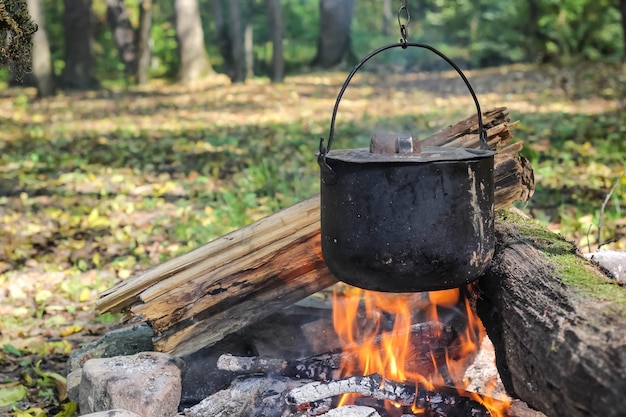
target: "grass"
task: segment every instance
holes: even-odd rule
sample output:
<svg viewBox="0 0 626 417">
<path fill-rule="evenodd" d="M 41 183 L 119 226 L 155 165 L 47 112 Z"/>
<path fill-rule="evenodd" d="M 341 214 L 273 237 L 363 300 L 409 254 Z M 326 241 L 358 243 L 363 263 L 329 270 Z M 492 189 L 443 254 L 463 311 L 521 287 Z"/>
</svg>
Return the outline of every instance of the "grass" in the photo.
<svg viewBox="0 0 626 417">
<path fill-rule="evenodd" d="M 19 370 L 38 378 L 31 365 L 21 366 L 15 350 L 35 364 L 38 358 L 65 357 L 70 350 L 103 334 L 117 317 L 95 317 L 93 305 L 99 293 L 120 281 L 318 192 L 318 169 L 315 156 L 320 137 L 327 137 L 332 107 L 346 73 L 316 73 L 288 78 L 283 85 L 272 85 L 263 80 L 252 80 L 243 85 L 232 85 L 223 78 L 213 78 L 187 87 L 158 84 L 125 90 L 67 93 L 37 101 L 33 89 L 6 89 L 0 93 L 0 283 L 0 344 L 15 348 L 0 353 L 0 364 L 19 364 L 6 378 L 22 381 Z M 525 152 L 534 165 L 538 188 L 531 202 L 520 206 L 547 227 L 584 248 L 597 248 L 597 226 L 602 204 L 613 184 L 620 181 L 604 210 L 601 239 L 614 249 L 626 248 L 623 208 L 626 204 L 624 106 L 626 75 L 623 66 L 601 65 L 568 70 L 522 66 L 489 69 L 467 73 L 484 109 L 507 105 L 513 120 L 522 120 L 515 136 L 526 143 Z M 454 73 L 435 74 L 357 75 L 343 98 L 338 116 L 334 148 L 363 147 L 373 131 L 410 131 L 421 138 L 474 112 L 473 102 Z M 22 409 L 38 401 L 34 385 L 19 403 Z M 45 412 L 51 416 L 65 404 L 58 399 L 45 401 Z M 57 362 L 45 359 L 40 369 L 55 368 Z M 561 81 L 564 76 L 571 80 L 565 90 Z"/>
</svg>

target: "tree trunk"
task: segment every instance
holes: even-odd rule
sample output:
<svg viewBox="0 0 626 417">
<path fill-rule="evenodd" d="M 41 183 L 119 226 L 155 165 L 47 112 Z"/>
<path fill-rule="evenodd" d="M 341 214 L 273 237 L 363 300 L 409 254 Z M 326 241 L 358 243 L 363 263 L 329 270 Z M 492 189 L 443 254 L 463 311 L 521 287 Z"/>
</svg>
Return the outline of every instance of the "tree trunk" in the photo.
<svg viewBox="0 0 626 417">
<path fill-rule="evenodd" d="M 626 0 L 619 0 L 619 9 L 621 17 L 622 34 L 623 38 L 624 57 L 626 57 Z"/>
<path fill-rule="evenodd" d="M 280 0 L 267 0 L 266 4 L 268 13 L 268 20 L 271 32 L 272 52 L 271 78 L 272 82 L 281 83 L 284 79 L 284 67 L 283 44 L 283 24 L 282 9 Z"/>
<path fill-rule="evenodd" d="M 52 68 L 52 64 L 49 44 L 46 30 L 45 17 L 41 0 L 28 0 L 28 9 L 32 19 L 38 24 L 38 29 L 33 38 L 32 63 L 32 75 L 34 76 L 38 97 L 46 97 L 54 94 L 54 74 Z"/>
<path fill-rule="evenodd" d="M 152 24 L 152 0 L 141 0 L 139 3 L 139 26 L 137 32 L 137 44 L 136 48 L 137 52 L 137 58 L 135 78 L 138 85 L 141 85 L 147 83 L 151 57 L 150 39 L 151 39 L 150 35 Z"/>
<path fill-rule="evenodd" d="M 394 22 L 392 8 L 391 4 L 391 0 L 382 0 L 382 33 L 385 37 L 391 35 Z"/>
<path fill-rule="evenodd" d="M 327 68 L 337 65 L 352 57 L 350 41 L 350 28 L 353 15 L 355 0 L 320 0 L 320 32 L 318 42 L 317 54 L 311 65 Z"/>
<path fill-rule="evenodd" d="M 63 87 L 77 89 L 89 89 L 98 87 L 98 83 L 93 77 L 92 72 L 93 60 L 91 48 L 92 36 L 92 0 L 64 0 L 64 11 L 63 16 L 65 47 L 65 65 L 61 77 L 61 83 Z"/>
<path fill-rule="evenodd" d="M 231 41 L 226 17 L 225 16 L 224 6 L 222 0 L 213 0 L 212 4 L 213 6 L 213 15 L 215 20 L 216 32 L 216 41 L 217 47 L 224 62 L 224 66 L 229 77 L 232 79 L 233 58 L 232 54 Z"/>
<path fill-rule="evenodd" d="M 616 417 L 624 415 L 624 396 L 626 385 L 626 289 L 615 280 L 610 279 L 577 254 L 572 244 L 528 221 L 509 215 L 496 222 L 496 251 L 491 266 L 479 282 L 481 291 L 477 304 L 478 312 L 496 349 L 496 361 L 503 382 L 508 392 L 548 415 L 573 417 L 594 416 Z"/>
<path fill-rule="evenodd" d="M 125 67 L 125 72 L 127 77 L 135 73 L 136 57 L 136 49 L 135 32 L 129 17 L 124 0 L 106 0 L 107 10 L 107 20 L 121 60 Z"/>
<path fill-rule="evenodd" d="M 229 4 L 230 28 L 229 32 L 231 43 L 233 61 L 232 62 L 233 65 L 231 75 L 231 81 L 236 82 L 241 82 L 245 81 L 246 75 L 246 61 L 244 39 L 244 34 L 240 4 L 240 0 L 231 0 L 227 3 Z"/>
<path fill-rule="evenodd" d="M 180 65 L 178 77 L 179 81 L 187 82 L 199 79 L 211 71 L 211 67 L 208 58 L 204 43 L 202 24 L 199 11 L 198 0 L 175 0 L 174 4 L 175 12 L 175 24 L 180 62 Z"/>
<path fill-rule="evenodd" d="M 245 24 L 244 39 L 245 61 L 246 74 L 246 78 L 254 78 L 254 32 L 252 23 L 248 19 Z"/>
</svg>

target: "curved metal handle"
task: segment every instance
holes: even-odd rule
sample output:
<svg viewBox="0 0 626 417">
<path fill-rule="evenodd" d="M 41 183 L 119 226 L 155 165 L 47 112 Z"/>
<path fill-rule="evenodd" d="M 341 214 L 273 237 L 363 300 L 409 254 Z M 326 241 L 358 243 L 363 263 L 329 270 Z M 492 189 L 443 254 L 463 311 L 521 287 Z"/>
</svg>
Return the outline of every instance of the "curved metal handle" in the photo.
<svg viewBox="0 0 626 417">
<path fill-rule="evenodd" d="M 481 109 L 476 95 L 467 78 L 459 67 L 449 58 L 444 54 L 433 47 L 425 44 L 408 42 L 402 42 L 400 43 L 392 44 L 381 47 L 371 52 L 360 61 L 352 70 L 345 81 L 337 97 L 333 111 L 328 139 L 328 144 L 324 147 L 324 137 L 320 139 L 318 162 L 322 170 L 322 180 L 326 183 L 334 183 L 336 180 L 333 170 L 326 162 L 326 155 L 331 149 L 335 128 L 335 123 L 338 110 L 341 99 L 350 82 L 358 70 L 370 59 L 374 56 L 386 50 L 398 47 L 405 49 L 410 46 L 429 50 L 436 54 L 443 59 L 457 71 L 467 87 L 474 101 L 477 110 L 478 122 L 480 145 L 481 149 L 489 150 L 486 132 L 483 125 Z"/>
</svg>

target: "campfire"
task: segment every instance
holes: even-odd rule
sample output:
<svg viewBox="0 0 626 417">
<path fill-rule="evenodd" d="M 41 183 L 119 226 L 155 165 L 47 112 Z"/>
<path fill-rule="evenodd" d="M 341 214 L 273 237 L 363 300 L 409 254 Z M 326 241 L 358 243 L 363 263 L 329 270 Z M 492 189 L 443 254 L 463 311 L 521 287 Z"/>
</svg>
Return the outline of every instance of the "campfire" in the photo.
<svg viewBox="0 0 626 417">
<path fill-rule="evenodd" d="M 349 417 L 371 416 L 390 417 L 431 416 L 504 416 L 508 408 L 508 397 L 499 398 L 490 391 L 497 381 L 487 381 L 482 394 L 468 391 L 464 372 L 474 360 L 485 337 L 485 330 L 471 305 L 472 287 L 422 293 L 384 293 L 365 290 L 338 283 L 334 286 L 332 315 L 333 326 L 341 345 L 339 350 L 296 360 L 261 357 L 238 357 L 226 353 L 218 359 L 218 368 L 233 372 L 235 377 L 230 387 L 209 397 L 185 412 L 189 416 L 196 417 L 217 415 L 226 411 L 233 400 L 254 403 L 252 414 L 246 415 Z M 218 414 L 211 407 L 219 407 Z"/>
<path fill-rule="evenodd" d="M 467 391 L 463 378 L 466 370 L 478 352 L 485 334 L 484 327 L 470 304 L 467 292 L 458 288 L 424 293 L 383 293 L 347 286 L 343 292 L 335 290 L 333 306 L 333 323 L 344 352 L 351 352 L 342 356 L 340 375 L 345 378 L 358 375 L 380 378 L 381 389 L 385 389 L 385 384 L 392 385 L 394 394 L 383 401 L 386 414 L 392 417 L 406 415 L 438 415 L 434 410 L 441 410 L 444 402 L 449 409 L 463 402 L 462 407 L 474 407 L 475 411 L 468 415 L 482 415 L 482 408 L 494 416 L 503 416 L 508 406 L 507 399 L 495 399 L 489 396 L 483 396 Z M 358 394 L 344 394 L 337 406 L 363 402 Z M 455 398 L 455 394 L 464 399 Z"/>
</svg>

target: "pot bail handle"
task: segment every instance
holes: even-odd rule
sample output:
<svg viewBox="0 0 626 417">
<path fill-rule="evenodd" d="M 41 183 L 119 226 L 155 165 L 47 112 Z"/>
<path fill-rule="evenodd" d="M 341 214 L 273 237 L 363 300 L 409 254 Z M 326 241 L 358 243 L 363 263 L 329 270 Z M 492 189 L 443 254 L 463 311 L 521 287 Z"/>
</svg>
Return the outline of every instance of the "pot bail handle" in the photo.
<svg viewBox="0 0 626 417">
<path fill-rule="evenodd" d="M 350 82 L 358 70 L 370 59 L 376 55 L 386 50 L 398 47 L 405 49 L 408 47 L 415 47 L 429 50 L 437 55 L 445 61 L 456 70 L 468 89 L 474 101 L 477 112 L 480 148 L 485 150 L 489 150 L 486 131 L 483 124 L 481 108 L 477 97 L 469 81 L 460 68 L 449 58 L 444 54 L 430 45 L 403 41 L 402 42 L 388 45 L 379 48 L 371 52 L 367 55 L 352 69 L 339 92 L 333 110 L 327 145 L 324 145 L 325 138 L 320 138 L 318 160 L 321 170 L 321 179 L 326 184 L 334 184 L 336 181 L 336 175 L 326 161 L 326 155 L 330 152 L 334 135 L 336 118 L 340 102 Z"/>
</svg>

